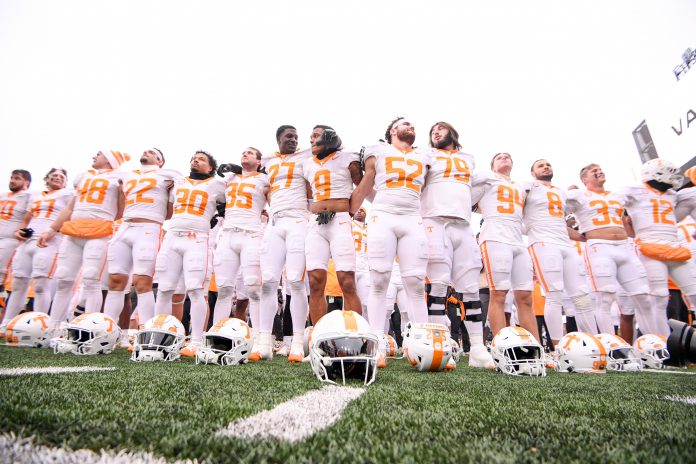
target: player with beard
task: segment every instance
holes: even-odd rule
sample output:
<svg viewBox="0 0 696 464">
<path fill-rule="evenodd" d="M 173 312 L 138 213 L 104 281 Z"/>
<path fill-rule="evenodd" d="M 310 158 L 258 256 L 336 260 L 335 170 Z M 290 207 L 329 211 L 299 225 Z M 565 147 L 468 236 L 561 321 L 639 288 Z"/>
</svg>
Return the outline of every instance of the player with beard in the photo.
<svg viewBox="0 0 696 464">
<path fill-rule="evenodd" d="M 176 171 L 161 169 L 165 161 L 164 156 L 158 148 L 145 150 L 140 159 L 141 169 L 127 171 L 124 175 L 125 206 L 122 223 L 110 243 L 108 253 L 109 288 L 104 307 L 104 313 L 118 321 L 124 305 L 124 295 L 130 292 L 128 286 L 130 274 L 138 299 L 136 310 L 143 324 L 154 316 L 155 301 L 153 291 L 153 278 L 163 222 L 171 217 L 172 207 L 169 196 L 174 179 L 182 176 Z"/>
<path fill-rule="evenodd" d="M 520 325 L 540 340 L 535 317 L 532 308 L 533 273 L 531 260 L 523 239 L 523 210 L 526 194 L 522 185 L 514 182 L 509 178 L 514 163 L 509 153 L 496 153 L 491 162 L 492 172 L 477 174 L 473 182 L 472 203 L 478 205 L 478 209 L 484 220 L 479 237 L 479 242 L 490 290 L 488 317 L 492 332 L 496 334 L 507 325 L 504 310 L 506 297 L 509 290 L 513 290 Z"/>
<path fill-rule="evenodd" d="M 22 242 L 13 260 L 12 268 L 13 280 L 12 284 L 13 290 L 2 325 L 3 327 L 24 308 L 31 278 L 34 282 L 34 311 L 39 311 L 48 314 L 51 301 L 51 288 L 50 281 L 53 273 L 62 236 L 58 235 L 46 248 L 37 247 L 37 240 L 47 227 L 49 227 L 74 196 L 75 191 L 65 188 L 67 181 L 67 173 L 64 169 L 52 168 L 44 178 L 46 185 L 46 191 L 34 193 L 31 198 L 31 210 L 26 213 L 24 220 L 15 236 Z"/>
<path fill-rule="evenodd" d="M 531 174 L 535 180 L 526 186 L 527 194 L 524 209 L 524 222 L 529 240 L 529 249 L 538 281 L 545 292 L 544 318 L 554 347 L 563 336 L 563 323 L 562 318 L 564 291 L 571 300 L 576 311 L 576 320 L 581 331 L 597 335 L 597 328 L 583 264 L 571 240 L 584 241 L 584 237 L 574 230 L 568 227 L 565 220 L 566 192 L 550 184 L 553 177 L 553 168 L 547 160 L 541 159 L 534 162 L 531 168 Z"/>
<path fill-rule="evenodd" d="M 31 182 L 31 174 L 25 170 L 18 169 L 12 171 L 9 183 L 9 192 L 0 195 L 0 292 L 4 291 L 4 286 L 5 280 L 10 269 L 12 258 L 19 243 L 15 235 L 30 208 L 30 204 L 31 194 L 27 191 Z"/>
<path fill-rule="evenodd" d="M 39 247 L 49 246 L 50 242 L 58 239 L 59 232 L 65 235 L 60 245 L 55 276 L 56 282 L 56 290 L 51 311 L 51 324 L 56 329 L 67 319 L 74 283 L 81 271 L 83 294 L 85 298 L 85 313 L 97 312 L 101 310 L 103 299 L 101 291 L 101 282 L 106 262 L 109 240 L 113 232 L 114 222 L 121 218 L 125 201 L 125 197 L 121 187 L 123 172 L 115 171 L 130 157 L 115 150 L 101 150 L 93 158 L 92 169 L 78 175 L 74 182 L 76 194 L 55 220 L 41 235 L 38 242 Z"/>
<path fill-rule="evenodd" d="M 472 206 L 471 197 L 471 182 L 475 164 L 474 157 L 462 151 L 458 133 L 449 123 L 440 121 L 430 128 L 430 144 L 434 149 L 433 158 L 425 180 L 421 203 L 421 211 L 428 241 L 429 260 L 427 273 L 431 288 L 427 300 L 430 321 L 447 325 L 449 320 L 446 314 L 447 291 L 451 284 L 456 293 L 453 297 L 465 304 L 465 323 L 471 342 L 469 367 L 496 368 L 483 342 L 483 322 L 478 287 L 478 279 L 482 265 L 480 253 L 470 226 Z"/>
<path fill-rule="evenodd" d="M 226 178 L 226 194 L 227 198 L 221 234 L 214 255 L 215 277 L 218 289 L 218 296 L 215 306 L 213 322 L 215 323 L 230 316 L 233 296 L 236 287 L 237 297 L 237 317 L 244 312 L 240 307 L 242 299 L 239 297 L 248 295 L 250 320 L 255 336 L 258 330 L 261 289 L 260 250 L 263 233 L 262 215 L 270 188 L 267 175 L 259 171 L 262 155 L 258 149 L 249 146 L 242 152 L 241 165 L 222 165 L 218 171 L 227 170 L 234 173 Z"/>
<path fill-rule="evenodd" d="M 356 270 L 355 275 L 356 289 L 361 302 L 363 317 L 369 320 L 367 314 L 367 304 L 370 287 L 370 278 L 367 254 L 367 242 L 366 209 L 361 206 L 355 214 L 353 220 L 352 227 L 356 260 Z"/>
<path fill-rule="evenodd" d="M 283 125 L 276 130 L 276 138 L 279 150 L 272 155 L 263 157 L 261 163 L 269 175 L 270 193 L 270 216 L 269 223 L 264 232 L 261 251 L 262 289 L 258 336 L 249 360 L 256 361 L 261 359 L 270 360 L 273 354 L 273 339 L 272 334 L 273 322 L 277 309 L 277 291 L 284 265 L 286 270 L 287 282 L 292 299 L 291 310 L 293 326 L 293 338 L 289 357 L 289 362 L 301 362 L 304 357 L 304 329 L 308 312 L 307 292 L 305 285 L 305 240 L 308 222 L 308 194 L 303 174 L 303 163 L 313 155 L 310 150 L 296 152 L 298 140 L 297 130 L 293 126 Z"/>
<path fill-rule="evenodd" d="M 380 353 L 377 367 L 386 367 L 385 355 L 386 351 L 385 322 L 387 309 L 386 296 L 394 261 L 397 256 L 408 303 L 407 308 L 409 320 L 416 323 L 428 323 L 428 311 L 425 299 L 424 286 L 428 257 L 427 240 L 420 209 L 421 193 L 430 161 L 431 151 L 412 148 L 416 135 L 414 126 L 407 119 L 399 117 L 390 123 L 385 134 L 387 144 L 374 145 L 365 150 L 365 173 L 361 182 L 351 196 L 351 212 L 356 212 L 366 197 L 375 187 L 376 193 L 372 204 L 367 249 L 371 280 L 371 287 L 367 305 L 369 320 L 372 329 L 378 336 Z"/>
<path fill-rule="evenodd" d="M 158 254 L 155 267 L 158 277 L 158 293 L 155 308 L 155 314 L 172 314 L 172 298 L 180 278 L 183 275 L 185 289 L 190 299 L 191 341 L 181 352 L 181 356 L 194 357 L 202 341 L 202 336 L 208 313 L 208 307 L 205 298 L 205 283 L 208 272 L 209 243 L 211 228 L 211 220 L 217 213 L 217 203 L 225 203 L 225 183 L 214 178 L 218 162 L 208 153 L 199 149 L 192 157 L 190 163 L 190 173 L 188 177 L 176 179 L 170 193 L 170 200 L 173 204 L 173 211 L 168 230 Z"/>
<path fill-rule="evenodd" d="M 303 163 L 303 174 L 314 199 L 311 206 L 312 218 L 309 224 L 305 246 L 310 288 L 310 317 L 314 324 L 327 312 L 327 302 L 325 293 L 329 260 L 333 259 L 337 280 L 341 290 L 343 299 L 343 308 L 362 314 L 361 302 L 357 294 L 355 279 L 356 262 L 350 214 L 349 216 L 350 198 L 354 184 L 358 185 L 362 177 L 358 154 L 343 149 L 342 141 L 333 128 L 323 125 L 316 125 L 311 136 L 311 149 L 314 156 Z"/>
<path fill-rule="evenodd" d="M 587 240 L 584 255 L 592 289 L 596 292 L 595 299 L 595 316 L 600 333 L 614 333 L 611 317 L 611 306 L 621 285 L 635 305 L 636 317 L 641 330 L 645 333 L 658 333 L 651 306 L 652 302 L 646 271 L 632 248 L 622 221 L 624 206 L 622 197 L 614 193 L 605 190 L 606 177 L 598 164 L 591 164 L 581 169 L 580 178 L 587 190 L 572 189 L 567 192 L 567 212 L 575 215 L 579 230 Z M 631 339 L 633 330 L 633 314 L 621 314 L 621 336 L 626 339 Z"/>
</svg>

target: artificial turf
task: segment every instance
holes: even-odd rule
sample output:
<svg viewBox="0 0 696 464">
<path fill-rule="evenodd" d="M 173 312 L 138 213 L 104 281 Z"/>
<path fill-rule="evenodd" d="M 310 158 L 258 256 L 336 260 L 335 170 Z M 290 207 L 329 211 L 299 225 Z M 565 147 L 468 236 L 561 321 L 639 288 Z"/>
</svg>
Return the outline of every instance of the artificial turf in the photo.
<svg viewBox="0 0 696 464">
<path fill-rule="evenodd" d="M 665 400 L 667 396 L 696 396 L 696 376 L 644 373 L 609 373 L 605 375 L 560 374 L 551 371 L 546 378 L 516 378 L 485 370 L 467 368 L 464 356 L 456 371 L 449 373 L 419 373 L 402 360 L 394 360 L 378 373 L 376 383 L 347 407 L 338 423 L 299 443 L 219 437 L 214 434 L 232 422 L 270 408 L 322 385 L 313 375 L 308 364 L 292 365 L 279 356 L 271 362 L 228 367 L 196 365 L 188 359 L 170 363 L 131 363 L 124 349 L 105 356 L 54 355 L 50 350 L 0 347 L 0 368 L 59 366 L 115 366 L 117 371 L 68 374 L 0 377 L 0 432 L 13 432 L 22 437 L 36 436 L 36 444 L 74 448 L 146 451 L 168 458 L 218 462 L 517 462 L 546 461 L 581 462 L 693 462 L 696 458 L 696 406 Z"/>
</svg>

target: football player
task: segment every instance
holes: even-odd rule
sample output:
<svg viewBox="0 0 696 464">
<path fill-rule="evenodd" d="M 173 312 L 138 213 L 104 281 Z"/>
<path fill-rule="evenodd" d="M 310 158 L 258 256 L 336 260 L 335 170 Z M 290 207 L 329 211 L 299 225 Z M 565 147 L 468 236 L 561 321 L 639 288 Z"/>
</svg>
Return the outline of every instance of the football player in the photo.
<svg viewBox="0 0 696 464">
<path fill-rule="evenodd" d="M 243 295 L 249 297 L 249 315 L 254 334 L 258 332 L 261 289 L 260 250 L 263 233 L 262 214 L 270 189 L 267 175 L 259 171 L 262 155 L 258 149 L 249 146 L 242 153 L 240 165 L 220 166 L 224 170 L 234 173 L 226 179 L 226 201 L 224 219 L 220 236 L 214 255 L 215 277 L 218 289 L 218 296 L 215 306 L 213 322 L 215 323 L 230 316 L 233 296 L 236 288 L 237 296 L 237 312 L 243 312 L 240 307 Z"/>
<path fill-rule="evenodd" d="M 572 189 L 567 192 L 567 212 L 574 214 L 581 233 L 587 238 L 584 257 L 592 288 L 595 292 L 595 316 L 600 333 L 614 333 L 610 310 L 620 285 L 633 300 L 639 326 L 644 333 L 656 333 L 655 319 L 652 312 L 650 291 L 646 271 L 629 243 L 627 234 L 622 221 L 624 206 L 619 195 L 605 190 L 606 177 L 599 165 L 593 163 L 581 169 L 580 178 L 587 190 Z M 631 339 L 633 334 L 623 333 L 632 330 L 632 324 L 621 323 L 623 339 Z M 631 314 L 622 314 L 622 318 L 633 318 Z"/>
<path fill-rule="evenodd" d="M 492 332 L 496 334 L 507 325 L 504 312 L 505 300 L 509 290 L 513 290 L 519 324 L 540 340 L 532 307 L 533 274 L 531 260 L 523 239 L 523 210 L 526 192 L 522 185 L 514 182 L 509 178 L 514 163 L 509 153 L 498 153 L 492 158 L 491 165 L 492 172 L 477 174 L 473 183 L 472 203 L 477 204 L 484 221 L 480 232 L 479 241 L 490 289 L 490 297 L 488 317 Z"/>
<path fill-rule="evenodd" d="M 668 278 L 672 278 L 690 303 L 696 301 L 696 265 L 691 259 L 690 249 L 679 245 L 677 222 L 689 214 L 696 203 L 693 188 L 677 193 L 675 189 L 681 187 L 682 179 L 677 168 L 670 162 L 659 159 L 654 159 L 642 164 L 640 175 L 644 185 L 640 187 L 629 187 L 618 190 L 625 204 L 627 214 L 624 218 L 624 223 L 630 235 L 634 235 L 639 257 L 647 273 L 651 293 L 655 300 L 653 315 L 657 332 L 645 332 L 649 329 L 638 323 L 643 333 L 653 333 L 667 337 L 670 333 L 666 311 L 669 299 Z M 678 201 L 682 202 L 682 208 L 678 207 Z M 678 209 L 678 216 L 674 213 Z"/>
<path fill-rule="evenodd" d="M 563 336 L 563 306 L 564 290 L 571 300 L 576 311 L 576 319 L 581 331 L 593 334 L 598 333 L 584 267 L 575 247 L 571 243 L 570 237 L 577 241 L 585 241 L 584 237 L 566 225 L 565 215 L 566 192 L 550 183 L 554 174 L 550 161 L 541 158 L 532 164 L 531 173 L 534 180 L 526 186 L 527 192 L 524 208 L 524 222 L 529 240 L 529 249 L 537 279 L 545 294 L 544 319 L 554 347 Z"/>
<path fill-rule="evenodd" d="M 482 266 L 480 253 L 470 226 L 472 206 L 471 197 L 471 182 L 475 164 L 473 156 L 462 151 L 458 133 L 448 122 L 437 122 L 430 128 L 430 145 L 435 151 L 424 185 L 421 203 L 421 211 L 428 241 L 429 258 L 427 275 L 430 282 L 430 291 L 428 295 L 428 308 L 430 321 L 449 325 L 446 309 L 447 288 L 452 285 L 457 293 L 454 297 L 465 304 L 465 323 L 471 344 L 469 367 L 496 368 L 483 342 L 483 321 L 478 286 L 478 277 Z"/>
<path fill-rule="evenodd" d="M 386 339 L 384 329 L 387 309 L 386 296 L 395 256 L 397 256 L 408 303 L 407 308 L 409 320 L 416 323 L 428 323 L 428 313 L 424 290 L 425 279 L 428 257 L 427 240 L 420 209 L 421 193 L 430 161 L 431 151 L 412 148 L 416 135 L 413 124 L 400 116 L 390 123 L 385 134 L 387 143 L 371 146 L 365 150 L 365 173 L 361 182 L 351 196 L 351 212 L 356 212 L 369 193 L 376 189 L 370 217 L 367 251 L 371 278 L 371 287 L 368 299 L 368 312 L 371 328 L 378 335 L 380 353 L 378 366 L 385 367 Z"/>
<path fill-rule="evenodd" d="M 56 240 L 59 232 L 66 236 L 60 245 L 55 276 L 56 282 L 56 290 L 51 311 L 51 323 L 56 330 L 68 317 L 68 311 L 75 281 L 81 270 L 81 276 L 86 312 L 97 312 L 101 310 L 103 299 L 101 291 L 101 282 L 106 262 L 108 243 L 113 231 L 115 221 L 121 218 L 126 198 L 121 187 L 123 172 L 115 171 L 130 157 L 115 150 L 101 150 L 93 158 L 92 169 L 78 175 L 74 182 L 76 194 L 55 220 L 39 237 L 38 247 L 47 247 L 51 241 Z"/>
<path fill-rule="evenodd" d="M 362 313 L 361 302 L 357 294 L 355 280 L 356 260 L 349 206 L 350 196 L 353 190 L 353 184 L 359 184 L 362 177 L 358 154 L 344 150 L 341 139 L 332 127 L 317 124 L 313 129 L 311 137 L 311 149 L 314 156 L 303 162 L 303 175 L 312 193 L 313 201 L 311 205 L 312 218 L 309 223 L 305 245 L 307 265 L 310 287 L 310 318 L 314 323 L 327 313 L 327 302 L 325 296 L 329 260 L 332 259 L 335 267 L 336 278 L 341 289 L 344 309 Z"/>
<path fill-rule="evenodd" d="M 296 151 L 298 142 L 297 130 L 293 126 L 283 125 L 276 130 L 276 138 L 279 150 L 272 155 L 263 157 L 261 164 L 269 175 L 270 193 L 270 221 L 264 232 L 261 251 L 262 289 L 258 339 L 248 360 L 272 359 L 273 351 L 273 339 L 272 334 L 273 322 L 277 309 L 277 291 L 284 265 L 286 270 L 287 282 L 292 298 L 291 311 L 293 324 L 293 338 L 288 358 L 289 362 L 301 362 L 304 357 L 304 329 L 308 313 L 307 291 L 305 285 L 305 241 L 308 219 L 308 194 L 302 170 L 303 162 L 312 155 L 310 150 Z"/>
<path fill-rule="evenodd" d="M 67 173 L 64 169 L 52 168 L 44 178 L 46 190 L 32 195 L 31 202 L 31 210 L 26 213 L 24 220 L 15 236 L 22 242 L 13 260 L 12 271 L 13 276 L 12 293 L 4 320 L 3 325 L 7 323 L 23 309 L 28 292 L 31 278 L 34 282 L 34 310 L 48 314 L 52 295 L 50 280 L 54 271 L 61 239 L 60 234 L 44 248 L 38 248 L 37 240 L 44 230 L 49 227 L 74 196 L 74 191 L 66 188 L 67 178 Z"/>
<path fill-rule="evenodd" d="M 18 169 L 12 171 L 9 183 L 9 191 L 0 195 L 0 292 L 4 291 L 5 280 L 10 269 L 12 257 L 20 243 L 15 235 L 30 208 L 30 203 L 31 195 L 28 191 L 31 181 L 31 175 L 27 170 Z"/>
<path fill-rule="evenodd" d="M 208 275 L 209 257 L 209 237 L 211 230 L 211 219 L 217 214 L 217 203 L 225 203 L 225 183 L 214 177 L 217 167 L 217 163 L 213 156 L 199 149 L 192 157 L 190 163 L 190 173 L 188 177 L 176 179 L 170 193 L 170 200 L 173 204 L 173 212 L 168 231 L 165 237 L 158 255 L 155 266 L 158 277 L 158 292 L 155 308 L 155 314 L 172 314 L 172 298 L 183 273 L 184 285 L 190 299 L 191 341 L 181 352 L 181 356 L 194 357 L 198 348 L 201 344 L 208 311 L 204 286 Z"/>
<path fill-rule="evenodd" d="M 156 148 L 145 150 L 140 159 L 141 169 L 127 171 L 123 177 L 123 186 L 125 193 L 125 207 L 122 222 L 110 243 L 108 251 L 109 290 L 105 301 L 104 312 L 114 320 L 118 320 L 124 306 L 124 295 L 130 292 L 128 284 L 132 273 L 132 282 L 138 297 L 137 310 L 140 320 L 145 322 L 154 317 L 155 298 L 152 290 L 156 258 L 159 249 L 162 223 L 171 217 L 172 207 L 169 196 L 174 179 L 182 176 L 176 171 L 162 169 L 165 159 L 161 151 Z"/>
</svg>

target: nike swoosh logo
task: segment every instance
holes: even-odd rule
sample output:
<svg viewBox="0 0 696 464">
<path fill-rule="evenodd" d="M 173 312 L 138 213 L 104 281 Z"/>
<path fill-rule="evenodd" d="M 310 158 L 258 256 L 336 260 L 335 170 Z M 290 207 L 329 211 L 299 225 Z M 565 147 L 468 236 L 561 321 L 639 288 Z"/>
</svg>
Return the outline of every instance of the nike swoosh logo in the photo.
<svg viewBox="0 0 696 464">
<path fill-rule="evenodd" d="M 339 225 L 342 225 L 348 223 L 346 221 L 342 222 L 339 221 Z"/>
</svg>

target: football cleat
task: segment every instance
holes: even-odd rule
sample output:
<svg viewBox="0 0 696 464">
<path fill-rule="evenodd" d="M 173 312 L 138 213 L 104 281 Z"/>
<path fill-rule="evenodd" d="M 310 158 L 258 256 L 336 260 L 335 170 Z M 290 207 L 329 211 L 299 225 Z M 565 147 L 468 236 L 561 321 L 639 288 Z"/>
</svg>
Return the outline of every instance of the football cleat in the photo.
<svg viewBox="0 0 696 464">
<path fill-rule="evenodd" d="M 480 368 L 495 369 L 496 367 L 493 358 L 489 352 L 484 345 L 479 345 L 477 346 L 472 346 L 469 353 L 468 365 L 469 367 Z"/>
</svg>

